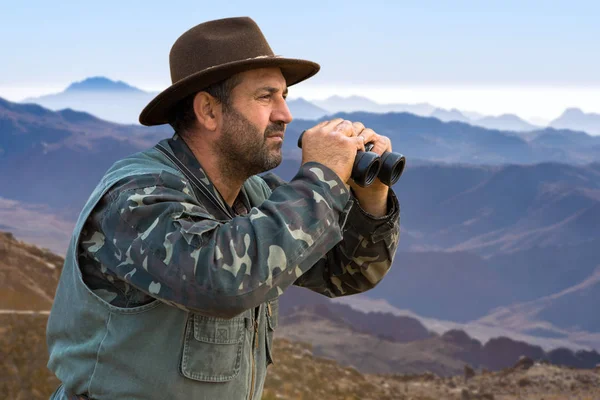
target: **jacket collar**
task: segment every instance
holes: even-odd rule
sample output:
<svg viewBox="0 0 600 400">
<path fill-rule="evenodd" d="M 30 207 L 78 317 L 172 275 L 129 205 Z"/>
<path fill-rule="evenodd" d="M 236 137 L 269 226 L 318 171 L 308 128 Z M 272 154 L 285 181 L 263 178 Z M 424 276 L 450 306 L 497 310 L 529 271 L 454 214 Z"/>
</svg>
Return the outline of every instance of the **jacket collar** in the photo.
<svg viewBox="0 0 600 400">
<path fill-rule="evenodd" d="M 201 164 L 187 144 L 177 132 L 171 138 L 166 140 L 168 146 L 171 150 L 174 156 L 186 167 L 187 171 L 181 171 L 186 175 L 190 174 L 194 177 L 196 182 L 200 184 L 204 187 L 214 200 L 218 202 L 221 207 L 228 212 L 231 219 L 236 215 L 230 206 L 224 201 L 223 197 L 205 172 Z M 249 201 L 243 185 L 235 202 L 243 202 L 249 212 Z"/>
</svg>

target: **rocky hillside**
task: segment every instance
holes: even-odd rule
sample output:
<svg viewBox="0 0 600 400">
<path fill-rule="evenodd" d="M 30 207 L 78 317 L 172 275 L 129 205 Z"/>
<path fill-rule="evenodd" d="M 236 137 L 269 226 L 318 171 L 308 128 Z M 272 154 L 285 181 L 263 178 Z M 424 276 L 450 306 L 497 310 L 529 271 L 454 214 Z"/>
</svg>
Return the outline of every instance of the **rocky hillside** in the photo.
<svg viewBox="0 0 600 400">
<path fill-rule="evenodd" d="M 288 399 L 299 399 L 308 400 L 319 399 L 344 400 L 348 399 L 385 400 L 489 399 L 504 400 L 529 399 L 534 400 L 583 399 L 592 400 L 600 398 L 600 369 L 586 370 L 559 367 L 525 360 L 514 367 L 495 372 L 467 370 L 461 374 L 450 377 L 440 377 L 431 373 L 425 373 L 405 375 L 393 374 L 383 375 L 363 374 L 352 368 L 342 366 L 335 361 L 315 356 L 311 345 L 278 338 L 275 342 L 275 364 L 269 367 L 263 400 Z M 47 399 L 59 383 L 46 368 L 47 354 L 44 334 L 47 315 L 42 314 L 2 314 L 0 318 L 0 399 Z"/>
<path fill-rule="evenodd" d="M 409 400 L 468 399 L 507 400 L 526 399 L 533 400 L 584 399 L 591 400 L 600 398 L 600 369 L 592 370 L 578 370 L 537 363 L 526 358 L 517 361 L 514 366 L 497 372 L 477 371 L 467 368 L 459 375 L 443 378 L 431 373 L 426 373 L 407 375 L 382 375 L 362 374 L 352 368 L 342 367 L 334 361 L 314 356 L 312 349 L 309 345 L 279 339 L 275 344 L 276 364 L 269 369 L 263 400 L 288 399 L 366 399 L 378 400 L 395 399 Z"/>
<path fill-rule="evenodd" d="M 45 334 L 45 330 L 47 319 L 47 313 L 19 313 L 15 312 L 0 314 L 0 399 L 47 399 L 60 383 L 46 367 L 48 358 Z"/>
<path fill-rule="evenodd" d="M 16 240 L 11 233 L 0 232 L 0 311 L 5 310 L 50 310 L 56 286 L 64 260 L 50 251 Z"/>
<path fill-rule="evenodd" d="M 546 351 L 540 346 L 502 336 L 494 337 L 484 342 L 474 339 L 462 330 L 453 329 L 440 334 L 428 331 L 417 319 L 410 317 L 400 317 L 389 314 L 377 313 L 363 313 L 351 310 L 346 305 L 331 303 L 325 304 L 299 306 L 282 315 L 278 335 L 293 341 L 310 343 L 313 347 L 315 355 L 334 359 L 343 365 L 353 367 L 363 373 L 392 373 L 413 374 L 427 371 L 443 376 L 452 376 L 462 373 L 465 364 L 477 369 L 499 370 L 510 367 L 521 356 L 526 356 L 536 361 L 543 361 L 558 365 L 581 368 L 591 368 L 600 363 L 600 355 L 597 351 L 579 350 L 574 352 L 566 348 L 554 348 Z M 378 328 L 378 321 L 388 321 L 388 326 L 395 327 L 393 334 L 387 329 Z"/>
<path fill-rule="evenodd" d="M 275 363 L 269 370 L 263 399 L 518 399 L 564 399 L 576 393 L 580 399 L 600 399 L 600 370 L 567 368 L 525 360 L 517 367 L 486 373 L 471 351 L 482 351 L 480 343 L 459 332 L 448 332 L 441 336 L 432 335 L 416 321 L 406 318 L 390 321 L 398 329 L 384 330 L 379 334 L 373 329 L 382 324 L 384 315 L 365 315 L 340 307 L 334 312 L 321 304 L 293 311 L 283 319 L 275 345 Z M 47 399 L 59 383 L 46 367 L 47 357 L 45 330 L 48 313 L 63 260 L 55 254 L 17 240 L 9 233 L 1 233 L 0 239 L 0 399 Z M 504 355 L 514 360 L 523 351 L 504 340 L 499 348 Z M 317 346 L 306 343 L 310 331 L 323 341 Z M 386 374 L 365 373 L 365 366 L 370 366 Z M 562 351 L 557 357 L 564 359 L 573 358 L 573 353 Z M 296 340 L 285 339 L 292 331 L 296 331 Z"/>
</svg>

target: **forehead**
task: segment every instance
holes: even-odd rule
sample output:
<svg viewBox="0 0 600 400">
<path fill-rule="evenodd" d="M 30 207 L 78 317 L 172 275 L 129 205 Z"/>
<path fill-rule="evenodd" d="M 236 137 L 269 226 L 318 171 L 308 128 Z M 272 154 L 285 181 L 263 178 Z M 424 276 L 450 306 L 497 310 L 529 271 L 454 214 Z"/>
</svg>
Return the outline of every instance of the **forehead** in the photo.
<svg viewBox="0 0 600 400">
<path fill-rule="evenodd" d="M 251 90 L 267 85 L 279 88 L 283 90 L 287 88 L 286 82 L 280 69 L 276 67 L 271 68 L 263 68 L 246 71 L 240 73 L 241 78 L 242 78 L 239 86 Z"/>
</svg>

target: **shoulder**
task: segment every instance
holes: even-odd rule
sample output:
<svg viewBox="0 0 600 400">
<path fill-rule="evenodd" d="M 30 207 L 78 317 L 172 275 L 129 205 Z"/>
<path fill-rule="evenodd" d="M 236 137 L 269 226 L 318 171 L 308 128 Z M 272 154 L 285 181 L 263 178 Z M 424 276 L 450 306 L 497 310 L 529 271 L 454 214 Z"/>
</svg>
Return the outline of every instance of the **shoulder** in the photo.
<svg viewBox="0 0 600 400">
<path fill-rule="evenodd" d="M 156 172 L 125 176 L 114 184 L 104 195 L 96 208 L 96 212 L 101 212 L 101 218 L 104 223 L 115 218 L 114 222 L 120 219 L 134 220 L 138 223 L 155 220 L 159 215 L 175 213 L 180 213 L 186 210 L 204 215 L 206 211 L 196 199 L 191 184 L 180 176 L 167 171 Z"/>
<path fill-rule="evenodd" d="M 101 185 L 107 186 L 112 190 L 117 187 L 121 186 L 124 181 L 131 183 L 137 181 L 142 184 L 147 181 L 149 176 L 173 176 L 184 177 L 176 166 L 154 147 L 130 155 L 115 162 L 106 172 L 101 181 Z"/>
<path fill-rule="evenodd" d="M 268 187 L 269 191 L 270 192 L 274 190 L 278 187 L 282 185 L 287 184 L 287 182 L 274 173 L 272 172 L 268 172 L 266 173 L 256 177 L 260 180 L 262 185 Z"/>
<path fill-rule="evenodd" d="M 184 178 L 174 173 L 165 170 L 148 173 L 142 173 L 124 176 L 118 180 L 108 189 L 103 197 L 111 200 L 115 200 L 125 194 L 133 192 L 150 194 L 151 193 L 157 194 L 163 192 L 171 193 L 180 192 L 184 195 L 192 196 L 191 184 Z"/>
</svg>

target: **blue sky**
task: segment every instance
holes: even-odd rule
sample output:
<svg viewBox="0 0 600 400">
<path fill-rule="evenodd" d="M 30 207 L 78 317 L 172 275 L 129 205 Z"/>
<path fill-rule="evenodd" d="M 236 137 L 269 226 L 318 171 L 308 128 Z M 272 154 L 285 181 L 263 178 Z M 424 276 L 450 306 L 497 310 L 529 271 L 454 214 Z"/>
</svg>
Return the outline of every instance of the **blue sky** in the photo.
<svg viewBox="0 0 600 400">
<path fill-rule="evenodd" d="M 14 99 L 39 92 L 50 92 L 91 76 L 104 76 L 150 90 L 160 90 L 169 84 L 168 54 L 172 44 L 181 33 L 200 22 L 223 17 L 247 15 L 257 20 L 276 54 L 313 60 L 322 65 L 321 71 L 306 88 L 330 88 L 328 93 L 338 88 L 340 93 L 351 93 L 348 88 L 380 88 L 380 100 L 394 100 L 393 88 L 419 87 L 476 89 L 493 88 L 534 90 L 554 88 L 557 97 L 570 93 L 586 93 L 573 98 L 587 98 L 583 103 L 570 105 L 592 108 L 596 97 L 600 101 L 600 22 L 600 2 L 594 1 L 327 1 L 296 2 L 236 1 L 211 2 L 197 1 L 144 1 L 56 2 L 30 1 L 0 6 L 0 47 L 3 51 L 0 66 L 0 96 Z M 296 93 L 307 93 L 305 88 Z"/>
</svg>

